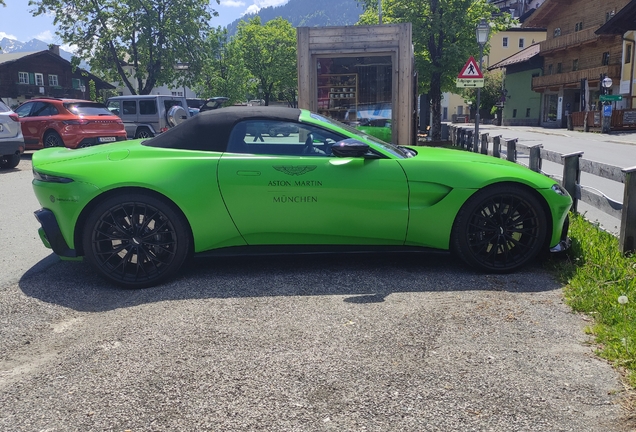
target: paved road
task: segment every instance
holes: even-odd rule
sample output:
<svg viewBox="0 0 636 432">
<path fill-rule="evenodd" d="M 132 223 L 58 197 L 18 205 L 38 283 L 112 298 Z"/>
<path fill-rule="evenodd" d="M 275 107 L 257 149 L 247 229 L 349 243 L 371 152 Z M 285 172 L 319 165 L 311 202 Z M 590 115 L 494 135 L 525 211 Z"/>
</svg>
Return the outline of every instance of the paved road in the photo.
<svg viewBox="0 0 636 432">
<path fill-rule="evenodd" d="M 562 303 L 560 286 L 538 264 L 514 275 L 482 275 L 468 270 L 445 255 L 359 255 L 198 260 L 174 282 L 146 290 L 123 291 L 106 284 L 81 262 L 62 262 L 50 256 L 36 237 L 32 211 L 37 207 L 30 189 L 30 161 L 26 159 L 19 168 L 0 175 L 3 277 L 0 281 L 0 431 L 172 431 L 176 430 L 393 431 L 628 431 L 620 405 L 622 387 L 614 369 L 594 356 L 583 331 L 586 321 Z"/>
<path fill-rule="evenodd" d="M 607 134 L 587 133 L 562 129 L 549 129 L 533 127 L 499 127 L 491 125 L 480 125 L 480 132 L 488 132 L 491 136 L 502 135 L 505 139 L 518 138 L 520 143 L 525 145 L 542 144 L 545 149 L 565 154 L 583 151 L 583 158 L 625 168 L 636 166 L 636 132 L 627 132 Z M 585 173 L 581 174 L 581 184 L 587 187 L 595 188 L 614 200 L 623 202 L 623 184 L 615 182 Z M 607 230 L 615 234 L 619 233 L 620 220 L 604 213 L 581 201 L 578 210 L 591 221 L 597 222 Z M 542 170 L 552 175 L 562 175 L 563 166 L 544 161 Z M 527 163 L 527 157 L 520 156 L 520 163 Z"/>
</svg>

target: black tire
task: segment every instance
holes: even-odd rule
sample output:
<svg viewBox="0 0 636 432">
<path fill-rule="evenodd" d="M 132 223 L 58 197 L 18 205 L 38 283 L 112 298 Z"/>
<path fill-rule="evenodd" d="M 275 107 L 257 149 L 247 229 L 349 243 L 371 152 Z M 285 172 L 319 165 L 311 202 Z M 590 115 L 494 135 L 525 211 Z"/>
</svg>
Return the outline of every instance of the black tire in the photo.
<svg viewBox="0 0 636 432">
<path fill-rule="evenodd" d="M 268 135 L 271 137 L 276 137 L 278 134 L 275 128 L 270 128 L 268 132 Z"/>
<path fill-rule="evenodd" d="M 59 147 L 63 147 L 65 146 L 63 141 L 61 137 L 55 132 L 54 131 L 50 131 L 45 134 L 43 140 L 43 147 L 46 148 Z"/>
<path fill-rule="evenodd" d="M 456 218 L 451 232 L 451 250 L 470 266 L 486 272 L 502 273 L 514 271 L 537 257 L 545 243 L 547 232 L 547 218 L 540 202 L 532 193 L 519 186 L 507 184 L 492 186 L 477 192 L 463 205 Z"/>
<path fill-rule="evenodd" d="M 284 137 L 289 137 L 290 135 L 290 133 L 286 132 L 282 134 Z"/>
<path fill-rule="evenodd" d="M 5 169 L 12 169 L 16 167 L 19 163 L 21 159 L 21 158 L 20 154 L 13 154 L 11 155 L 7 155 L 0 157 L 0 168 Z"/>
<path fill-rule="evenodd" d="M 153 135 L 148 128 L 144 127 L 139 127 L 141 128 L 138 128 L 135 135 L 135 139 L 142 139 L 149 138 L 153 137 Z"/>
<path fill-rule="evenodd" d="M 191 237 L 187 222 L 183 215 L 164 200 L 145 193 L 123 193 L 111 197 L 98 204 L 90 213 L 83 228 L 82 242 L 85 256 L 88 262 L 106 279 L 128 289 L 149 287 L 166 281 L 177 273 L 189 255 L 191 246 Z"/>
</svg>

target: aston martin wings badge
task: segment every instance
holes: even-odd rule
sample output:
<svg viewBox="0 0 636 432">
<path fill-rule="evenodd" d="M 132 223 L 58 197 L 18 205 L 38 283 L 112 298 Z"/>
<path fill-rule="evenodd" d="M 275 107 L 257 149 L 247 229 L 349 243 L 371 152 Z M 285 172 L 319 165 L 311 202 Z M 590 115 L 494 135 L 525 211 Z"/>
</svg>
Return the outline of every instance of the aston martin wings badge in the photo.
<svg viewBox="0 0 636 432">
<path fill-rule="evenodd" d="M 273 166 L 274 169 L 288 175 L 293 176 L 300 176 L 312 171 L 318 167 L 314 165 L 300 165 L 298 166 Z"/>
</svg>

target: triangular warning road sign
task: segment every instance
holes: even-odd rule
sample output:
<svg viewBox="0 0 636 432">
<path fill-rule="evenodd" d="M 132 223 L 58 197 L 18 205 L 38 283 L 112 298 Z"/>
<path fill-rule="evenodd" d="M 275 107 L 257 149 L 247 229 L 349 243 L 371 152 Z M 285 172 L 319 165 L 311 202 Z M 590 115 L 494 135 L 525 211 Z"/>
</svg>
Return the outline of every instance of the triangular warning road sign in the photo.
<svg viewBox="0 0 636 432">
<path fill-rule="evenodd" d="M 466 78 L 483 78 L 483 75 L 478 66 L 473 56 L 471 56 L 462 69 L 458 77 L 459 79 Z"/>
</svg>

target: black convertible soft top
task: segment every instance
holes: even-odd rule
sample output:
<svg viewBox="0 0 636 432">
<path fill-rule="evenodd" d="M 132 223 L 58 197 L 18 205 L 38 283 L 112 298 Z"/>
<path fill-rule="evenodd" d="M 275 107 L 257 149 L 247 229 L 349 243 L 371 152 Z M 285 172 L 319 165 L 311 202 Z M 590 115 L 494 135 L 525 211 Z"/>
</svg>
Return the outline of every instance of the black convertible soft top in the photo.
<svg viewBox="0 0 636 432">
<path fill-rule="evenodd" d="M 258 106 L 249 106 L 245 107 L 235 106 L 203 112 L 167 131 L 149 140 L 144 141 L 143 145 L 168 148 L 222 152 L 226 150 L 228 140 L 233 126 L 239 121 L 249 119 L 261 119 L 298 122 L 301 109 L 280 107 Z"/>
</svg>

